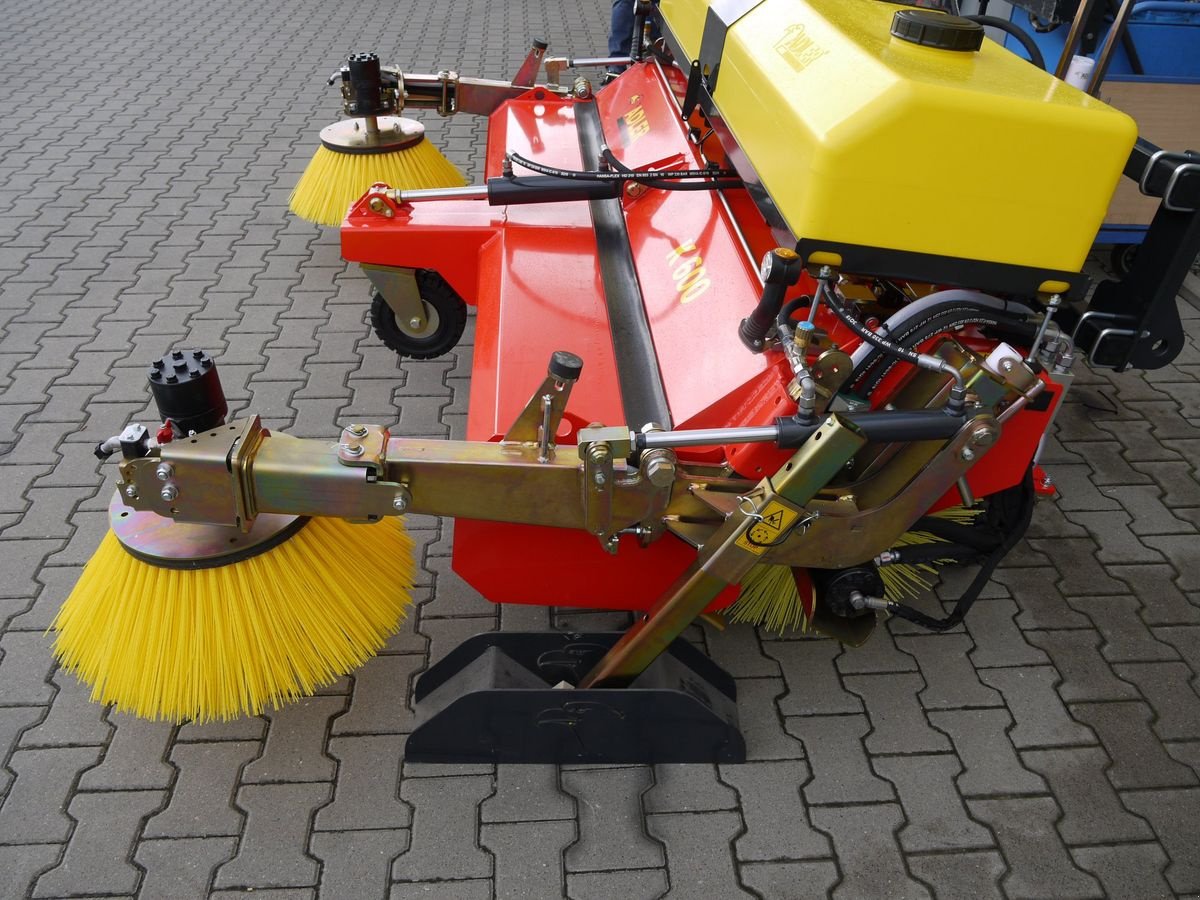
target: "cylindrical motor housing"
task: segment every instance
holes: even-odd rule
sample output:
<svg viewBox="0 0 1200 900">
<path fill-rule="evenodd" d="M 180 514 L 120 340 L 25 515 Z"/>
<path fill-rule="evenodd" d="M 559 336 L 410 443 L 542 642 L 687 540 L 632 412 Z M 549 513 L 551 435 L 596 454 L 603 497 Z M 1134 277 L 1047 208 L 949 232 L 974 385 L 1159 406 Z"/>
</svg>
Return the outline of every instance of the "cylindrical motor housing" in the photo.
<svg viewBox="0 0 1200 900">
<path fill-rule="evenodd" d="M 148 382 L 162 420 L 171 424 L 175 432 L 181 436 L 213 428 L 224 423 L 228 408 L 215 363 L 209 355 L 199 348 L 187 351 L 174 350 L 153 362 L 148 372 Z"/>
</svg>

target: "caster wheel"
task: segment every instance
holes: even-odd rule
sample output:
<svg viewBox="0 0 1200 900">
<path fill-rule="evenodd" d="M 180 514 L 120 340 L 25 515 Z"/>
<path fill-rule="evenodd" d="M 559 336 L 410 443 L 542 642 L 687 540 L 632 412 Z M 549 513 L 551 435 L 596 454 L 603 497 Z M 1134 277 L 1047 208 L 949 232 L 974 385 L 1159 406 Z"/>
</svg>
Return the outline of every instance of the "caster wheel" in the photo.
<svg viewBox="0 0 1200 900">
<path fill-rule="evenodd" d="M 424 327 L 419 330 L 415 329 L 407 322 L 399 322 L 393 310 L 376 289 L 371 291 L 371 323 L 376 334 L 385 345 L 401 356 L 417 359 L 428 359 L 442 356 L 454 348 L 463 334 L 467 317 L 466 304 L 442 277 L 432 270 L 418 270 L 416 276 L 419 290 L 424 306 L 426 321 Z"/>
<path fill-rule="evenodd" d="M 1123 278 L 1130 273 L 1140 245 L 1138 244 L 1119 244 L 1114 246 L 1111 252 L 1111 264 L 1115 274 Z"/>
</svg>

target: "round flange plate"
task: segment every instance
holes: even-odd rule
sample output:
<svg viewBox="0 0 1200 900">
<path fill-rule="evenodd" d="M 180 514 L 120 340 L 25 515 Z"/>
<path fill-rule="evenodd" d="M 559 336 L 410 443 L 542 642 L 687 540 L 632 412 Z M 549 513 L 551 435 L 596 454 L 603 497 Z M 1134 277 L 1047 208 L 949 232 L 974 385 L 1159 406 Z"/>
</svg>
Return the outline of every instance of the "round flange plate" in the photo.
<svg viewBox="0 0 1200 900">
<path fill-rule="evenodd" d="M 126 551 L 142 561 L 165 568 L 197 569 L 223 566 L 263 553 L 288 539 L 307 523 L 308 517 L 268 514 L 259 515 L 248 533 L 234 527 L 174 521 L 151 512 L 134 510 L 126 506 L 117 491 L 109 505 L 110 526 Z"/>
<path fill-rule="evenodd" d="M 320 133 L 321 142 L 327 148 L 335 152 L 351 154 L 372 154 L 393 152 L 419 143 L 424 137 L 425 128 L 420 122 L 406 118 L 391 116 L 379 116 L 377 120 L 378 132 L 368 131 L 365 118 L 356 118 L 341 120 L 323 128 Z"/>
</svg>

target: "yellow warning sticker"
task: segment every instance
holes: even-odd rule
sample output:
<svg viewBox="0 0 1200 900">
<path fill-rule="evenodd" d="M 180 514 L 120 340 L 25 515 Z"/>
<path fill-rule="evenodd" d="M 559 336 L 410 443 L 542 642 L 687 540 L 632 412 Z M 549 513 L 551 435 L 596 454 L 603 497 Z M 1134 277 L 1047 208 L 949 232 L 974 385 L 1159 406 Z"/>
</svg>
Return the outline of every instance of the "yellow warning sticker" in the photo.
<svg viewBox="0 0 1200 900">
<path fill-rule="evenodd" d="M 797 512 L 790 509 L 777 501 L 771 501 L 760 511 L 761 519 L 753 524 L 735 543 L 740 548 L 756 555 L 761 555 L 784 536 L 799 516 Z"/>
</svg>

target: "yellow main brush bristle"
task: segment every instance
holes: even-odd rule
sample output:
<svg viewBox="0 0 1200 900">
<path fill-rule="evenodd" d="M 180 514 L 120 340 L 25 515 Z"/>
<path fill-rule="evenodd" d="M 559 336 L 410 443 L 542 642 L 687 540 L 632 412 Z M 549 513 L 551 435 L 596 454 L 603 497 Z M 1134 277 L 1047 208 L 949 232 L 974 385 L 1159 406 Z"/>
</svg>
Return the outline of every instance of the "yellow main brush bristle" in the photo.
<svg viewBox="0 0 1200 900">
<path fill-rule="evenodd" d="M 763 626 L 769 630 L 781 634 L 789 630 L 807 630 L 808 620 L 806 605 L 798 590 L 791 567 L 783 565 L 760 564 L 754 567 L 742 581 L 738 599 L 723 612 L 728 621 L 749 623 Z"/>
<path fill-rule="evenodd" d="M 322 146 L 318 148 L 289 198 L 289 208 L 299 217 L 322 225 L 337 226 L 342 222 L 350 206 L 362 196 L 372 184 L 383 183 L 402 190 L 463 186 L 466 182 L 459 170 L 426 138 L 409 147 L 386 153 L 362 154 L 339 153 Z"/>
<path fill-rule="evenodd" d="M 147 718 L 175 721 L 221 719 L 254 714 L 311 693 L 366 662 L 396 630 L 409 604 L 414 571 L 411 540 L 397 519 L 374 525 L 352 525 L 342 519 L 312 519 L 292 537 L 262 554 L 223 567 L 194 570 L 165 569 L 141 561 L 128 554 L 110 530 L 51 625 L 57 632 L 54 651 L 64 666 L 92 686 L 92 699 Z"/>
</svg>

